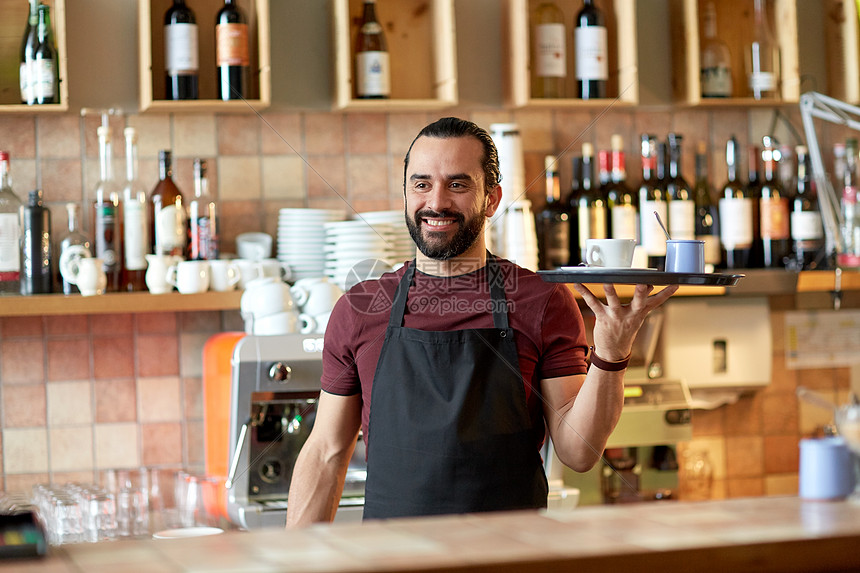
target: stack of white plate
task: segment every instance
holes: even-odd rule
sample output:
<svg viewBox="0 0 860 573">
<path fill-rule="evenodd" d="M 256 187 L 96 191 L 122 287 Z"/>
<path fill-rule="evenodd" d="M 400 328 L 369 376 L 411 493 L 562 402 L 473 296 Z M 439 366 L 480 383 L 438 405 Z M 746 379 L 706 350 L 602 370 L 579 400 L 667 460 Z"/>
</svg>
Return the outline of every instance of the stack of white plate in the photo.
<svg viewBox="0 0 860 573">
<path fill-rule="evenodd" d="M 402 263 L 415 257 L 416 246 L 409 232 L 405 222 L 403 210 L 389 210 L 385 211 L 363 212 L 355 216 L 355 219 L 364 221 L 373 226 L 380 224 L 388 224 L 393 237 L 389 244 L 392 262 L 396 265 Z"/>
<path fill-rule="evenodd" d="M 382 272 L 386 272 L 402 261 L 394 257 L 398 252 L 398 230 L 394 224 L 380 222 L 370 223 L 364 220 L 355 220 L 325 223 L 325 243 L 323 249 L 325 256 L 325 274 L 334 282 L 346 290 L 356 282 L 371 278 L 377 278 Z"/>
<path fill-rule="evenodd" d="M 323 250 L 325 239 L 325 224 L 332 221 L 342 221 L 345 217 L 345 212 L 341 210 L 298 208 L 282 208 L 279 212 L 277 240 L 277 259 L 288 264 L 292 272 L 291 281 L 303 278 L 320 277 L 325 274 L 325 256 Z"/>
</svg>

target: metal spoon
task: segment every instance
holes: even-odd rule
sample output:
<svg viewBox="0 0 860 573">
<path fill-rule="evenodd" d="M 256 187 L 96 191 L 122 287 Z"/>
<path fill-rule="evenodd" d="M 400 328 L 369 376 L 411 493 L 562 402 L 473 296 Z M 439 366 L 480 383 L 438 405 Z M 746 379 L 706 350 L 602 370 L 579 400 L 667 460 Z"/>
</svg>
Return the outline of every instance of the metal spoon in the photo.
<svg viewBox="0 0 860 573">
<path fill-rule="evenodd" d="M 837 409 L 837 405 L 819 394 L 814 392 L 803 386 L 800 386 L 795 390 L 798 397 L 810 403 L 818 406 L 822 408 L 834 411 Z"/>
<path fill-rule="evenodd" d="M 654 214 L 661 228 L 664 232 L 667 240 L 671 240 L 670 234 L 662 221 L 661 217 L 657 211 L 654 211 Z"/>
</svg>

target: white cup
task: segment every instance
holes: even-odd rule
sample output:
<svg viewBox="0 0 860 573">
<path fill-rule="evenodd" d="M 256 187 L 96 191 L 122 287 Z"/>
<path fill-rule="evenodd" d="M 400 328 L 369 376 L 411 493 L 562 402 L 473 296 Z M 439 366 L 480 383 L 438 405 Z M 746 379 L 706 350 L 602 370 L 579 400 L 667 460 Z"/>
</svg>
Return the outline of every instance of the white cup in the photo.
<svg viewBox="0 0 860 573">
<path fill-rule="evenodd" d="M 256 262 L 257 267 L 260 271 L 258 276 L 275 278 L 282 280 L 289 280 L 292 275 L 291 269 L 289 265 L 274 258 L 267 258 Z"/>
<path fill-rule="evenodd" d="M 236 242 L 237 252 L 240 258 L 254 260 L 261 260 L 271 257 L 273 240 L 271 235 L 261 232 L 248 232 L 237 235 Z"/>
<path fill-rule="evenodd" d="M 587 239 L 586 244 L 586 262 L 588 266 L 597 267 L 629 268 L 632 263 L 636 242 L 632 239 Z"/>
<path fill-rule="evenodd" d="M 300 316 L 297 311 L 286 311 L 264 316 L 252 318 L 252 333 L 256 335 L 279 335 L 299 332 Z"/>
<path fill-rule="evenodd" d="M 176 287 L 179 292 L 183 294 L 189 294 L 205 292 L 209 289 L 210 277 L 209 262 L 204 260 L 202 261 L 182 261 L 168 268 L 166 278 L 168 283 Z"/>
<path fill-rule="evenodd" d="M 210 269 L 210 286 L 211 290 L 220 292 L 231 291 L 235 289 L 241 278 L 241 272 L 239 266 L 231 260 L 219 259 L 209 261 Z"/>
<path fill-rule="evenodd" d="M 294 299 L 304 313 L 313 316 L 317 316 L 331 311 L 337 301 L 343 294 L 342 288 L 329 281 L 327 277 L 319 277 L 317 278 L 306 278 L 298 280 L 291 289 L 291 293 Z"/>
<path fill-rule="evenodd" d="M 257 319 L 263 317 L 286 311 L 295 311 L 295 305 L 288 285 L 277 279 L 266 277 L 262 277 L 249 282 L 240 300 L 240 312 L 244 317 L 252 316 Z"/>
</svg>

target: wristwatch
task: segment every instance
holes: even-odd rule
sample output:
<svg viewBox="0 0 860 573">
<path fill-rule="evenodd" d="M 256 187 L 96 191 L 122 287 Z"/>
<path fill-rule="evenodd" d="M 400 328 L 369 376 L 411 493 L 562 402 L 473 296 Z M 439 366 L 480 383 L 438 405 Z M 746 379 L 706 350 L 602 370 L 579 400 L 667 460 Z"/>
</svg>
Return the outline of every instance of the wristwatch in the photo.
<svg viewBox="0 0 860 573">
<path fill-rule="evenodd" d="M 591 364 L 602 370 L 611 372 L 620 371 L 626 369 L 632 356 L 632 352 L 620 361 L 607 361 L 602 359 L 596 354 L 593 344 L 590 348 L 590 354 L 589 359 Z"/>
</svg>

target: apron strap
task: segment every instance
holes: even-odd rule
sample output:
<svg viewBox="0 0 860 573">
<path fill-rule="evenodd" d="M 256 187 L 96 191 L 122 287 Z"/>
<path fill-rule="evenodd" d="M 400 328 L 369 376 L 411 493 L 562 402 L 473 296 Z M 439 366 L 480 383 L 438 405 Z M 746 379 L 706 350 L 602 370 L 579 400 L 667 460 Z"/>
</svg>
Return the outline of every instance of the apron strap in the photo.
<svg viewBox="0 0 860 573">
<path fill-rule="evenodd" d="M 407 268 L 397 288 L 390 315 L 389 322 L 389 327 L 401 327 L 403 323 L 408 293 L 410 287 L 415 273 L 416 263 L 415 259 L 407 263 Z"/>
</svg>

